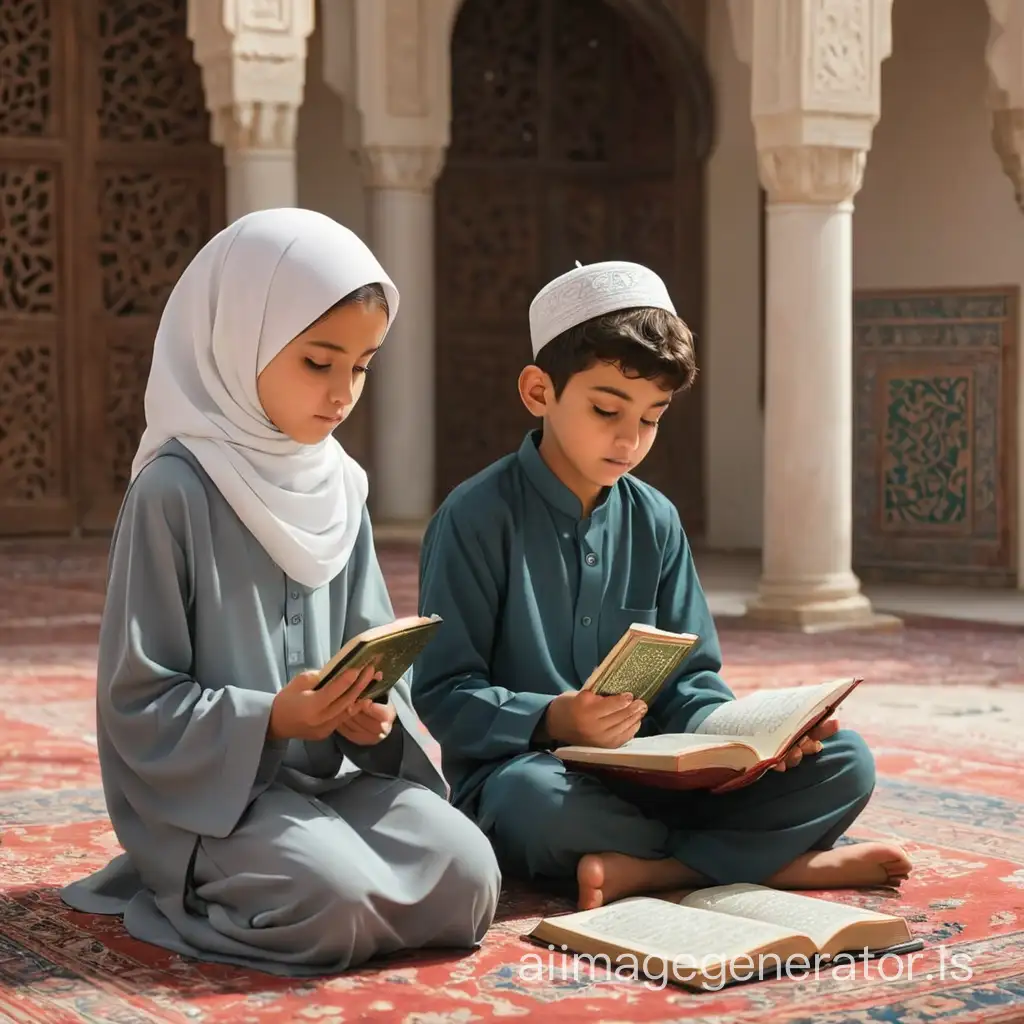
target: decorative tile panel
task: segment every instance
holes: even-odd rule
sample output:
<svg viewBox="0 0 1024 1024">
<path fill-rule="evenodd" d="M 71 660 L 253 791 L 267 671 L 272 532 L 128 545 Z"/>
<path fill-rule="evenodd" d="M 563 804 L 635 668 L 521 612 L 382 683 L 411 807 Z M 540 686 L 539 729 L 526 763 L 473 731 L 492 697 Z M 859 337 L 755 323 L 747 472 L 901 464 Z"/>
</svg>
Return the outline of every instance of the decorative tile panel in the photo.
<svg viewBox="0 0 1024 1024">
<path fill-rule="evenodd" d="M 1018 455 L 1016 413 L 1017 289 L 861 293 L 854 296 L 854 560 L 858 572 L 865 578 L 1003 586 L 1016 584 L 1016 470 Z"/>
</svg>

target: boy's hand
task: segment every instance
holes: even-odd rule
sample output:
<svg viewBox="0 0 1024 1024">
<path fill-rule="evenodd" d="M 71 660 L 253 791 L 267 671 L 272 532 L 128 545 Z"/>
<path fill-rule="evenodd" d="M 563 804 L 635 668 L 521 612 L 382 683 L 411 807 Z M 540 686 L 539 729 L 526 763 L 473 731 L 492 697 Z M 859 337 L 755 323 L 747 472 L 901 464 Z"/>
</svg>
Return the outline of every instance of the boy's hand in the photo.
<svg viewBox="0 0 1024 1024">
<path fill-rule="evenodd" d="M 829 718 L 812 729 L 793 746 L 787 753 L 784 760 L 772 768 L 777 771 L 784 771 L 788 768 L 796 767 L 802 760 L 805 755 L 814 755 L 822 750 L 822 741 L 837 732 L 840 727 L 837 718 Z"/>
<path fill-rule="evenodd" d="M 634 700 L 631 694 L 598 695 L 590 691 L 573 691 L 561 694 L 548 705 L 543 722 L 544 731 L 550 739 L 566 745 L 572 744 L 611 748 L 617 748 L 634 736 L 639 728 L 647 708 L 642 701 Z"/>
<path fill-rule="evenodd" d="M 363 698 L 355 706 L 356 710 L 352 715 L 341 722 L 336 731 L 345 738 L 358 745 L 371 746 L 383 741 L 390 734 L 396 715 L 396 710 L 392 704 L 379 704 L 368 698 Z"/>
<path fill-rule="evenodd" d="M 372 664 L 359 669 L 351 669 L 341 672 L 319 691 L 314 689 L 319 680 L 319 671 L 306 671 L 298 674 L 274 696 L 266 737 L 272 740 L 292 739 L 319 740 L 330 736 L 343 722 L 354 714 L 361 694 L 374 678 L 380 677 Z"/>
</svg>

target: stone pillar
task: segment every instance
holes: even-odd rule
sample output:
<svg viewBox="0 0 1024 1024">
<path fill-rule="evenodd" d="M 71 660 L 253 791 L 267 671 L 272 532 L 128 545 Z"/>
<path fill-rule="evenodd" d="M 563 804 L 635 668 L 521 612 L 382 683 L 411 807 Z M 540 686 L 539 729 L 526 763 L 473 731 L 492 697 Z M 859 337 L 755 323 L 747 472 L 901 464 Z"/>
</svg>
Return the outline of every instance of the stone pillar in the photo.
<svg viewBox="0 0 1024 1024">
<path fill-rule="evenodd" d="M 852 569 L 852 201 L 860 188 L 873 128 L 880 114 L 880 64 L 890 51 L 890 0 L 754 0 L 746 5 L 752 73 L 752 108 L 761 180 L 767 193 L 765 463 L 763 566 L 758 595 L 748 609 L 748 617 L 759 622 L 809 631 L 896 623 L 889 617 L 875 615 Z"/>
<path fill-rule="evenodd" d="M 992 113 L 992 142 L 1003 168 L 1012 184 L 1017 203 L 1024 211 L 1024 5 L 1017 0 L 988 0 L 990 15 L 990 33 L 985 57 L 989 70 L 989 103 Z"/>
<path fill-rule="evenodd" d="M 314 0 L 189 0 L 188 33 L 194 45 L 194 57 L 202 70 L 207 108 L 211 115 L 213 141 L 224 148 L 228 222 L 256 209 L 295 206 L 297 193 L 295 153 L 296 121 L 304 90 L 307 39 L 313 28 Z"/>
<path fill-rule="evenodd" d="M 443 150 L 430 147 L 367 147 L 363 154 L 368 191 L 370 232 L 375 252 L 401 292 L 400 313 L 375 361 L 371 380 L 374 512 L 375 518 L 391 525 L 420 525 L 433 513 L 435 480 L 434 329 L 434 183 L 443 163 Z"/>
<path fill-rule="evenodd" d="M 322 6 L 325 38 L 324 79 L 346 102 L 345 142 L 360 155 L 366 189 L 370 244 L 402 294 L 398 318 L 375 361 L 367 387 L 371 412 L 373 452 L 370 499 L 376 526 L 402 535 L 408 527 L 415 533 L 427 522 L 435 507 L 435 455 L 434 232 L 434 187 L 449 140 L 450 104 L 449 39 L 459 0 L 335 0 Z"/>
</svg>

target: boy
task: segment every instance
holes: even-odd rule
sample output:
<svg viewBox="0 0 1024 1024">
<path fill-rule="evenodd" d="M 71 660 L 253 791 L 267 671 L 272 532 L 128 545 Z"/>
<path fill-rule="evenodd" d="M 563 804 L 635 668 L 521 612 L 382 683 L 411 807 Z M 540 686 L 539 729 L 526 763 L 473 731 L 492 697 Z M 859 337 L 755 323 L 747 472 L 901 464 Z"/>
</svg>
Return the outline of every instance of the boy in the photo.
<svg viewBox="0 0 1024 1024">
<path fill-rule="evenodd" d="M 598 779 L 569 769 L 548 751 L 569 743 L 616 747 L 636 735 L 692 731 L 731 692 L 722 680 L 719 642 L 676 509 L 660 492 L 628 474 L 643 461 L 674 395 L 690 388 L 696 373 L 692 338 L 656 274 L 634 263 L 606 263 L 580 267 L 547 284 L 530 305 L 533 362 L 519 376 L 520 398 L 543 426 L 527 436 L 520 448 L 454 489 L 434 516 L 423 540 L 420 577 L 420 610 L 441 615 L 446 622 L 417 665 L 413 685 L 414 706 L 440 745 L 453 800 L 490 837 L 505 874 L 576 886 L 581 910 L 643 891 L 748 881 L 789 889 L 899 884 L 911 866 L 900 848 L 877 842 L 831 848 L 865 807 L 875 784 L 873 758 L 860 737 L 827 721 L 792 749 L 782 770 L 731 794 L 665 791 Z M 701 640 L 649 708 L 627 695 L 597 696 L 578 688 L 632 621 L 700 636 Z"/>
</svg>

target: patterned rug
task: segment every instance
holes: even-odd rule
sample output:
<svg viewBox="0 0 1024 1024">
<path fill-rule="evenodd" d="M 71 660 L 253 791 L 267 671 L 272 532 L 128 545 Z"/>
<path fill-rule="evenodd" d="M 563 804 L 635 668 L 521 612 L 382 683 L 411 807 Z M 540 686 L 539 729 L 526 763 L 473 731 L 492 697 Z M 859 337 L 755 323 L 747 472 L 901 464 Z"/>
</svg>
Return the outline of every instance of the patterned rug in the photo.
<svg viewBox="0 0 1024 1024">
<path fill-rule="evenodd" d="M 699 1022 L 703 1024 L 882 1024 L 963 1024 L 1024 1021 L 1024 688 L 1024 639 L 1015 630 L 914 621 L 901 633 L 803 637 L 750 631 L 722 621 L 727 675 L 736 690 L 807 683 L 856 671 L 867 679 L 844 708 L 843 723 L 861 730 L 875 751 L 881 779 L 875 797 L 851 834 L 857 838 L 893 837 L 913 855 L 916 872 L 902 890 L 821 895 L 905 916 L 927 947 L 913 962 L 907 957 L 697 994 L 651 981 L 611 978 L 525 944 L 519 938 L 542 916 L 570 906 L 511 885 L 504 892 L 497 920 L 478 952 L 397 957 L 337 978 L 295 982 L 239 970 L 198 965 L 129 939 L 119 921 L 70 912 L 58 901 L 58 886 L 105 863 L 118 849 L 105 814 L 94 747 L 94 641 L 103 572 L 92 559 L 6 561 L 0 591 L 0 1021 L 58 1024 L 71 1021 L 196 1024 L 304 1021 L 337 1024 L 361 1020 L 403 1024 L 462 1024 L 534 1017 L 583 1022 Z M 395 548 L 382 554 L 398 614 L 414 607 L 415 583 L 410 552 Z"/>
</svg>

